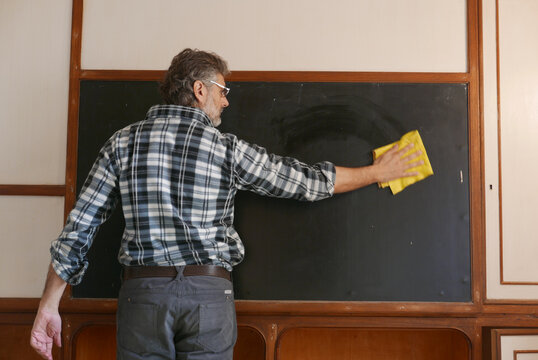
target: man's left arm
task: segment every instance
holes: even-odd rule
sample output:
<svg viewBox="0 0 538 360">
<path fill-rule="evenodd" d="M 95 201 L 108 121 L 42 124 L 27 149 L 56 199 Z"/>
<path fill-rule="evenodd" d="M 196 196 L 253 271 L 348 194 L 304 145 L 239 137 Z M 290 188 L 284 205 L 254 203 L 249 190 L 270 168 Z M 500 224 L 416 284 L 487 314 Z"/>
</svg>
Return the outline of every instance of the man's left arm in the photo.
<svg viewBox="0 0 538 360">
<path fill-rule="evenodd" d="M 61 298 L 67 283 L 58 276 L 51 265 L 50 265 L 44 290 L 33 326 L 31 333 L 30 344 L 40 356 L 46 359 L 52 360 L 52 352 L 53 342 L 56 346 L 61 347 L 61 320 L 58 309 Z"/>
<path fill-rule="evenodd" d="M 58 309 L 61 297 L 68 282 L 73 285 L 79 284 L 87 266 L 86 254 L 99 227 L 109 216 L 113 210 L 118 200 L 117 170 L 109 156 L 111 144 L 109 140 L 102 149 L 90 172 L 73 210 L 69 214 L 66 224 L 59 238 L 51 243 L 51 261 L 44 290 L 31 334 L 30 344 L 44 359 L 52 359 L 52 348 L 54 342 L 57 346 L 61 346 L 61 320 Z"/>
</svg>

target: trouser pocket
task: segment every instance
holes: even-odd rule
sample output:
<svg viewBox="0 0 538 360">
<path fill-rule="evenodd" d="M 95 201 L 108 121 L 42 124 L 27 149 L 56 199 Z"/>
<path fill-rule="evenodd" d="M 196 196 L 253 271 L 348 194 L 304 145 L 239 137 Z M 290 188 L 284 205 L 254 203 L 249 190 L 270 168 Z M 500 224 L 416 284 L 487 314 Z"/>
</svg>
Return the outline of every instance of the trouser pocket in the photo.
<svg viewBox="0 0 538 360">
<path fill-rule="evenodd" d="M 197 340 L 198 344 L 205 349 L 209 350 L 216 353 L 225 351 L 235 344 L 237 331 L 236 326 L 235 308 L 233 298 L 226 296 L 222 302 L 199 304 L 199 332 Z"/>
<path fill-rule="evenodd" d="M 159 348 L 159 342 L 157 338 L 157 328 L 156 324 L 157 310 L 157 305 L 152 304 L 132 303 L 130 297 L 122 300 L 118 307 L 117 326 L 118 324 L 117 335 L 118 346 L 130 352 L 138 354 L 145 354 Z"/>
</svg>

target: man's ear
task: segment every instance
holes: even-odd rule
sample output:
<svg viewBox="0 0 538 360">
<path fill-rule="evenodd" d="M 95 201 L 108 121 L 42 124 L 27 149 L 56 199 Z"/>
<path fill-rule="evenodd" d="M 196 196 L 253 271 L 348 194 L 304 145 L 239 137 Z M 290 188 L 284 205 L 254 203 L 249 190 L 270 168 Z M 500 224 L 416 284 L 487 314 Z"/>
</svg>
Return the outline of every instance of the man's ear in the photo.
<svg viewBox="0 0 538 360">
<path fill-rule="evenodd" d="M 207 97 L 208 93 L 207 89 L 204 85 L 201 80 L 196 80 L 193 85 L 193 92 L 198 104 L 200 107 L 204 106 L 207 100 Z"/>
</svg>

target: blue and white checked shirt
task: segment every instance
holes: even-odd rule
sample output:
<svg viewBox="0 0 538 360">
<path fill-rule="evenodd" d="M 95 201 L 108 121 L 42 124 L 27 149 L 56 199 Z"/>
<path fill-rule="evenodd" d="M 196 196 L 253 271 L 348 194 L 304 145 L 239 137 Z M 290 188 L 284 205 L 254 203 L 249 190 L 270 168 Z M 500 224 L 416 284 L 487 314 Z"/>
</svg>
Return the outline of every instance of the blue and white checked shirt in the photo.
<svg viewBox="0 0 538 360">
<path fill-rule="evenodd" d="M 190 264 L 210 264 L 222 266 L 229 270 L 244 258 L 244 247 L 233 226 L 234 198 L 237 190 L 249 190 L 263 195 L 312 201 L 328 198 L 334 193 L 335 169 L 333 164 L 324 162 L 309 166 L 295 159 L 268 154 L 265 149 L 245 142 L 230 134 L 222 134 L 213 125 L 205 113 L 199 109 L 172 105 L 156 105 L 149 110 L 145 120 L 130 125 L 116 132 L 103 146 L 85 182 L 74 208 L 70 213 L 62 233 L 51 245 L 52 264 L 57 274 L 72 285 L 79 284 L 88 266 L 87 253 L 99 227 L 110 215 L 120 199 L 126 222 L 118 258 L 123 265 L 180 266 Z"/>
</svg>

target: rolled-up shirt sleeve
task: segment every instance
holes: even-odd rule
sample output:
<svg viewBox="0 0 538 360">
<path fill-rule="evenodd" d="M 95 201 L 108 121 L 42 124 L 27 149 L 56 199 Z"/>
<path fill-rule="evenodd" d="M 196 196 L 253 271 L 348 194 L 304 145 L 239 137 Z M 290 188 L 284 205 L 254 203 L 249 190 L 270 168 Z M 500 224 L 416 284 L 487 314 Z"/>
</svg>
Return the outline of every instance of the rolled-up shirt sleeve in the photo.
<svg viewBox="0 0 538 360">
<path fill-rule="evenodd" d="M 100 225 L 106 221 L 117 204 L 119 196 L 118 187 L 118 169 L 111 156 L 112 138 L 102 148 L 84 184 L 74 208 L 68 216 L 66 224 L 61 234 L 51 245 L 50 249 L 52 265 L 55 271 L 63 280 L 72 285 L 79 284 L 88 266 L 87 253 L 97 232 Z"/>
<path fill-rule="evenodd" d="M 334 194 L 335 174 L 335 167 L 332 163 L 327 161 L 309 165 L 305 164 L 294 158 L 270 154 L 262 147 L 240 140 L 236 140 L 234 150 L 235 167 L 234 171 L 238 189 L 252 191 L 262 195 L 284 198 L 289 198 L 306 201 L 316 201 L 330 197 Z"/>
</svg>

